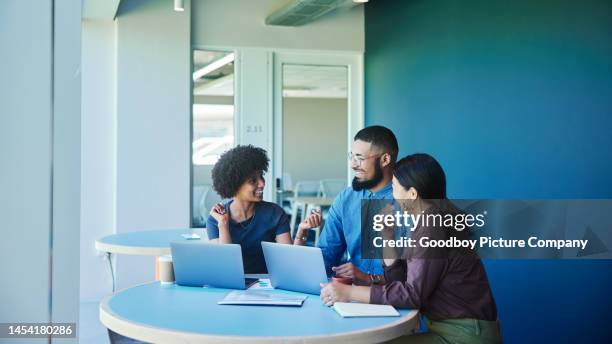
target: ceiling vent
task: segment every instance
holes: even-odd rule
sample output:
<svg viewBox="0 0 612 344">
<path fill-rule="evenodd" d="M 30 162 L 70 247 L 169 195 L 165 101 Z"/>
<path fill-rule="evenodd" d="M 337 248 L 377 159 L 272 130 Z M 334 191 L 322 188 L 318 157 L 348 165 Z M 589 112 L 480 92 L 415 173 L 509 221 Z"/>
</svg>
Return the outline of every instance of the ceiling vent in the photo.
<svg viewBox="0 0 612 344">
<path fill-rule="evenodd" d="M 265 22 L 267 25 L 288 26 L 300 26 L 313 21 L 322 16 L 341 7 L 347 8 L 357 5 L 353 0 L 294 0 L 285 6 L 271 14 L 267 17 Z"/>
</svg>

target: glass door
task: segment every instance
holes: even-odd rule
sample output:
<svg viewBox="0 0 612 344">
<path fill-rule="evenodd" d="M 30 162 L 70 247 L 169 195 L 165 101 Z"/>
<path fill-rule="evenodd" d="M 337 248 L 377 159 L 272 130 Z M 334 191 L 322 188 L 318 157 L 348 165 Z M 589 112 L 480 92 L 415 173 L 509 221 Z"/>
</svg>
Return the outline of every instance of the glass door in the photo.
<svg viewBox="0 0 612 344">
<path fill-rule="evenodd" d="M 203 227 L 211 207 L 221 199 L 212 188 L 211 170 L 221 154 L 235 145 L 235 96 L 234 92 L 235 68 L 235 56 L 234 52 L 206 50 L 193 50 L 193 82 L 192 137 L 192 227 Z"/>
</svg>

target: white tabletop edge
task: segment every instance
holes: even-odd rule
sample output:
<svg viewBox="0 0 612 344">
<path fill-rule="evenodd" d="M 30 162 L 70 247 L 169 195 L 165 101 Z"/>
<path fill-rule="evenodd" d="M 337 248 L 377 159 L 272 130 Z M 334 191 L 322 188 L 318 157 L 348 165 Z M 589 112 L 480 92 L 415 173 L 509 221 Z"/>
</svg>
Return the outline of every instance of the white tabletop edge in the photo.
<svg viewBox="0 0 612 344">
<path fill-rule="evenodd" d="M 95 240 L 95 247 L 97 251 L 119 254 L 139 255 L 158 256 L 167 255 L 171 253 L 170 247 L 145 247 L 135 246 L 117 245 L 105 243 L 98 240 Z"/>
<path fill-rule="evenodd" d="M 100 320 L 104 326 L 122 335 L 136 339 L 155 343 L 160 342 L 172 344 L 177 343 L 342 343 L 350 342 L 355 344 L 384 342 L 411 333 L 418 325 L 418 310 L 413 310 L 396 321 L 370 329 L 327 335 L 285 337 L 275 336 L 266 337 L 262 336 L 255 337 L 243 336 L 211 335 L 189 332 L 183 332 L 153 327 L 122 318 L 110 310 L 108 303 L 113 296 L 123 291 L 132 288 L 127 288 L 106 297 L 100 303 Z M 411 322 L 415 322 L 415 326 L 406 326 Z"/>
</svg>

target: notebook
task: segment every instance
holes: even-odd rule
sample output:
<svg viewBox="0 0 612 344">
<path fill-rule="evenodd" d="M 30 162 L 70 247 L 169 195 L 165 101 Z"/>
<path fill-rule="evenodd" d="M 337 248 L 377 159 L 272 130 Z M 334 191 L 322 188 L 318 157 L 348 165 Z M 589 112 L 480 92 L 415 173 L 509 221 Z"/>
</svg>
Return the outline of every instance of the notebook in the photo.
<svg viewBox="0 0 612 344">
<path fill-rule="evenodd" d="M 400 316 L 399 312 L 393 307 L 388 305 L 379 305 L 359 303 L 355 303 L 335 302 L 332 307 L 337 313 L 343 317 L 381 317 Z"/>
<path fill-rule="evenodd" d="M 259 305 L 282 306 L 295 306 L 300 307 L 308 296 L 304 295 L 296 295 L 282 294 L 261 290 L 246 290 L 244 291 L 236 290 L 228 293 L 223 300 L 218 301 L 218 305 Z"/>
</svg>

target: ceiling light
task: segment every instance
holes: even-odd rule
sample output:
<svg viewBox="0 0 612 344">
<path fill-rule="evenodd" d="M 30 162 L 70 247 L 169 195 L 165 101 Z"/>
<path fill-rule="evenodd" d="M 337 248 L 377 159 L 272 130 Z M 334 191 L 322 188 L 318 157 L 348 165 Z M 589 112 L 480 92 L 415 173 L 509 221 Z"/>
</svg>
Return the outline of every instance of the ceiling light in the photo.
<svg viewBox="0 0 612 344">
<path fill-rule="evenodd" d="M 174 0 L 174 11 L 180 12 L 184 11 L 184 0 Z"/>
<path fill-rule="evenodd" d="M 195 81 L 208 74 L 234 61 L 235 57 L 233 53 L 231 53 L 209 64 L 198 70 L 193 73 L 193 80 Z"/>
<path fill-rule="evenodd" d="M 366 3 L 370 0 L 353 0 L 354 3 Z"/>
</svg>

